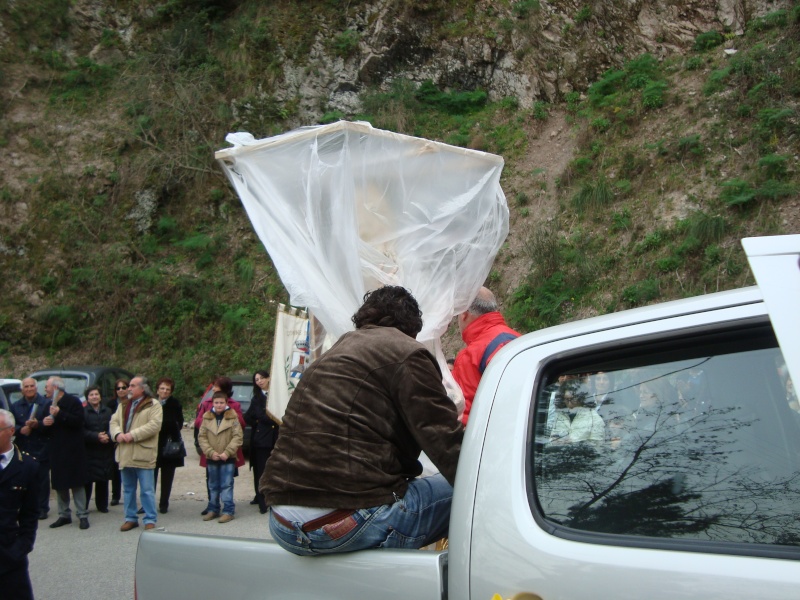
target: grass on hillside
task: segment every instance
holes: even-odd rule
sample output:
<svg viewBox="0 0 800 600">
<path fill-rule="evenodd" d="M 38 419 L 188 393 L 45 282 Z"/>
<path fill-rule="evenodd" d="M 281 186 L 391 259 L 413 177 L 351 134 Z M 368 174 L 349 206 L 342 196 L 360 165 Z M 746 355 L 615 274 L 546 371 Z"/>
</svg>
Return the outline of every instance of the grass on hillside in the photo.
<svg viewBox="0 0 800 600">
<path fill-rule="evenodd" d="M 289 301 L 276 273 L 212 156 L 227 131 L 246 130 L 261 138 L 287 130 L 297 114 L 298 98 L 277 100 L 283 59 L 305 60 L 323 25 L 333 32 L 324 51 L 343 60 L 357 55 L 359 38 L 335 2 L 264 4 L 186 0 L 152 3 L 139 25 L 144 48 L 111 66 L 85 59 L 73 60 L 59 50 L 62 33 L 69 30 L 67 2 L 43 0 L 33 8 L 11 7 L 13 44 L 5 47 L 4 60 L 30 61 L 39 74 L 29 86 L 47 118 L 35 132 L 19 132 L 7 120 L 0 125 L 0 145 L 21 133 L 42 162 L 41 170 L 28 178 L 26 193 L 3 185 L 0 200 L 7 207 L 26 201 L 37 220 L 37 234 L 0 240 L 10 252 L 5 259 L 25 282 L 0 299 L 0 354 L 13 372 L 13 354 L 45 354 L 49 363 L 71 355 L 175 378 L 180 388 L 193 394 L 214 374 L 255 370 L 270 361 L 276 302 Z M 483 90 L 446 89 L 397 78 L 389 89 L 362 93 L 363 114 L 326 113 L 320 122 L 345 118 L 369 120 L 376 127 L 503 155 L 510 173 L 527 152 L 530 136 L 539 134 L 553 111 L 566 111 L 580 141 L 577 153 L 555 188 L 546 191 L 535 171 L 524 184 L 506 190 L 517 227 L 529 227 L 524 258 L 529 264 L 522 284 L 507 297 L 508 316 L 517 329 L 530 330 L 583 316 L 745 284 L 751 280 L 737 240 L 745 235 L 782 232 L 776 208 L 798 193 L 799 8 L 754 19 L 742 39 L 723 32 L 703 32 L 688 55 L 659 60 L 644 54 L 606 72 L 584 93 L 572 92 L 553 105 L 542 102 L 523 110 L 515 97 L 492 102 Z M 489 21 L 504 34 L 534 27 L 542 14 L 539 1 L 521 0 L 509 4 L 513 19 L 503 19 L 495 6 L 482 13 L 475 2 L 448 2 L 402 3 L 402 9 L 437 16 L 441 10 L 455 11 L 431 30 L 437 35 L 456 38 Z M 530 220 L 530 199 L 543 190 L 559 206 L 556 218 L 541 225 Z M 91 115 L 91 134 L 80 148 L 63 148 L 59 127 L 83 128 Z M 496 289 L 502 288 L 505 259 L 502 255 L 488 282 Z M 123 46 L 116 33 L 104 31 L 101 43 L 111 50 Z M 577 9 L 575 28 L 592 22 L 591 10 Z M 694 96 L 684 90 L 699 77 L 703 79 Z M 721 46 L 736 46 L 737 54 L 726 58 Z M 33 309 L 28 294 L 42 294 Z M 71 163 L 77 154 L 86 164 Z"/>
</svg>

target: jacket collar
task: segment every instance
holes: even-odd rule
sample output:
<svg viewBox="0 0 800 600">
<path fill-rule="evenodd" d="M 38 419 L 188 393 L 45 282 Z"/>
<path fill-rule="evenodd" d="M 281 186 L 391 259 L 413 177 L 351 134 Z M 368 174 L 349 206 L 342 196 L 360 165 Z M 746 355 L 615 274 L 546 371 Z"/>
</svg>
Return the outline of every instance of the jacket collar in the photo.
<svg viewBox="0 0 800 600">
<path fill-rule="evenodd" d="M 482 335 L 489 328 L 499 325 L 506 326 L 505 320 L 500 312 L 496 311 L 482 315 L 468 325 L 464 330 L 462 334 L 462 339 L 466 344 L 470 344 Z"/>
<path fill-rule="evenodd" d="M 235 412 L 232 408 L 228 407 L 223 414 L 223 419 L 232 419 L 236 418 Z M 216 414 L 212 410 L 208 410 L 203 416 L 204 419 L 216 419 Z"/>
<path fill-rule="evenodd" d="M 2 471 L 0 471 L 0 480 L 2 480 L 16 471 L 23 462 L 23 453 L 16 444 L 12 444 L 14 452 L 12 453 L 10 461 L 4 467 Z"/>
<path fill-rule="evenodd" d="M 151 406 L 153 403 L 153 399 L 145 395 L 139 402 L 134 411 L 134 414 L 141 412 L 146 406 Z M 132 403 L 135 400 L 131 400 Z"/>
<path fill-rule="evenodd" d="M 29 406 L 33 404 L 42 405 L 47 404 L 45 403 L 51 402 L 51 399 L 47 398 L 41 394 L 37 392 L 37 393 L 32 402 L 28 402 L 28 400 L 23 397 L 25 401 Z"/>
</svg>

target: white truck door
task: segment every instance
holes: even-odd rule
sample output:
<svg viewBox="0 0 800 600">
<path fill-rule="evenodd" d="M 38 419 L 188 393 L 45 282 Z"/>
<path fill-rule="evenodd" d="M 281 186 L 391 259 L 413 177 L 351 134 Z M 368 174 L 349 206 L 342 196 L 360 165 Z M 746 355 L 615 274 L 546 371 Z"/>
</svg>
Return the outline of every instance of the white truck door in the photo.
<svg viewBox="0 0 800 600">
<path fill-rule="evenodd" d="M 719 308 L 585 333 L 538 345 L 536 335 L 523 338 L 494 364 L 479 401 L 491 403 L 474 491 L 469 562 L 469 599 L 569 600 L 611 598 L 618 600 L 796 598 L 800 580 L 800 414 L 793 413 L 785 400 L 780 368 L 783 359 L 762 302 L 726 305 L 721 299 Z"/>
<path fill-rule="evenodd" d="M 789 371 L 794 382 L 800 382 L 800 235 L 746 238 L 741 241 L 752 270 L 763 296 Z"/>
</svg>

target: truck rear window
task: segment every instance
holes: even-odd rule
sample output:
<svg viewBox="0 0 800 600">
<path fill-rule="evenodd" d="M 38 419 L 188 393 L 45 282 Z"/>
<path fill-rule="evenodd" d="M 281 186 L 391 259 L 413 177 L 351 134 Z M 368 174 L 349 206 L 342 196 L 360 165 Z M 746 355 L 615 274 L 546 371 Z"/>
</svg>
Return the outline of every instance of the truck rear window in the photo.
<svg viewBox="0 0 800 600">
<path fill-rule="evenodd" d="M 700 542 L 800 546 L 800 406 L 771 327 L 761 327 L 634 346 L 565 359 L 547 369 L 548 374 L 537 390 L 532 463 L 536 504 L 541 517 L 559 529 L 625 536 L 682 540 L 690 544 Z"/>
</svg>

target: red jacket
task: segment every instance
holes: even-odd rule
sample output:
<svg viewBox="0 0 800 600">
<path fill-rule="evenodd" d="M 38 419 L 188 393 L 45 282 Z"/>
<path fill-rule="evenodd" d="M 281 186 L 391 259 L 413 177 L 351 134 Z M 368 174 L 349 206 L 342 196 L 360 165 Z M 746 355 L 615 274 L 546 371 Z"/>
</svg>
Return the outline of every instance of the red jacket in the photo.
<svg viewBox="0 0 800 600">
<path fill-rule="evenodd" d="M 203 417 L 213 406 L 213 397 L 200 402 L 197 409 L 195 423 L 194 422 L 195 431 L 199 431 L 200 426 L 202 425 Z M 236 412 L 238 419 L 243 431 L 246 425 L 242 412 L 240 403 L 228 397 L 227 405 Z M 244 454 L 240 445 L 237 454 L 236 466 L 239 467 L 245 464 Z M 207 466 L 206 455 L 200 454 L 200 466 L 204 468 Z"/>
<path fill-rule="evenodd" d="M 459 385 L 465 397 L 465 410 L 460 420 L 466 425 L 471 409 L 474 397 L 484 369 L 501 347 L 520 334 L 507 326 L 500 312 L 492 312 L 480 316 L 466 327 L 462 334 L 462 339 L 467 345 L 456 357 L 452 374 L 455 380 Z"/>
</svg>

